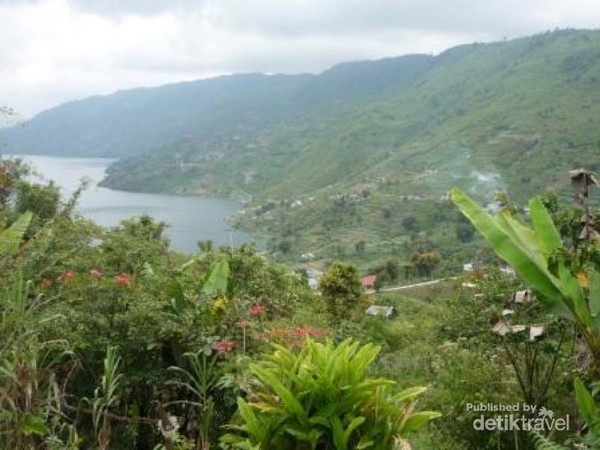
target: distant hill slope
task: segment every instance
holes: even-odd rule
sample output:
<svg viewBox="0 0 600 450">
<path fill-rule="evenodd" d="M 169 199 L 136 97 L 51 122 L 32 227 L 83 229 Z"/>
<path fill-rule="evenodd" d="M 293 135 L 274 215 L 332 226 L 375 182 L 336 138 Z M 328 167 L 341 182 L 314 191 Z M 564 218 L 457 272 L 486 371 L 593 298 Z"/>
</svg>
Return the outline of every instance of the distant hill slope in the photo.
<svg viewBox="0 0 600 450">
<path fill-rule="evenodd" d="M 326 189 L 343 191 L 362 183 L 395 183 L 398 194 L 440 195 L 457 183 L 477 194 L 491 196 L 496 189 L 507 190 L 521 198 L 547 188 L 560 188 L 566 180 L 564 172 L 579 165 L 600 169 L 600 151 L 597 144 L 600 139 L 600 31 L 559 31 L 506 42 L 458 46 L 432 58 L 419 56 L 371 62 L 340 65 L 318 76 L 306 77 L 294 93 L 294 104 L 280 109 L 297 113 L 281 116 L 243 136 L 230 132 L 200 140 L 190 136 L 169 142 L 151 154 L 118 163 L 112 169 L 106 184 L 124 189 L 229 195 L 249 194 L 261 198 L 286 198 Z"/>
<path fill-rule="evenodd" d="M 115 156 L 123 159 L 112 166 L 106 185 L 131 190 L 223 195 L 257 199 L 286 198 L 328 190 L 343 192 L 365 183 L 375 190 L 383 183 L 396 186 L 394 193 L 439 196 L 455 183 L 483 196 L 501 188 L 522 197 L 549 187 L 561 188 L 566 170 L 578 165 L 600 169 L 600 129 L 600 31 L 565 30 L 502 42 L 458 46 L 436 56 L 414 55 L 382 60 L 341 64 L 318 75 L 236 75 L 147 89 L 137 89 L 65 104 L 44 112 L 22 126 L 0 131 L 0 140 L 9 151 L 66 155 Z"/>
<path fill-rule="evenodd" d="M 0 142 L 8 152 L 44 154 L 126 157 L 154 150 L 179 139 L 203 140 L 225 135 L 238 137 L 255 132 L 275 123 L 334 104 L 373 95 L 380 95 L 391 87 L 404 85 L 412 82 L 416 76 L 426 69 L 432 57 L 424 55 L 412 55 L 380 61 L 342 64 L 319 75 L 283 75 L 241 74 L 151 88 L 129 90 L 67 103 L 43 112 L 24 124 L 0 132 Z"/>
</svg>

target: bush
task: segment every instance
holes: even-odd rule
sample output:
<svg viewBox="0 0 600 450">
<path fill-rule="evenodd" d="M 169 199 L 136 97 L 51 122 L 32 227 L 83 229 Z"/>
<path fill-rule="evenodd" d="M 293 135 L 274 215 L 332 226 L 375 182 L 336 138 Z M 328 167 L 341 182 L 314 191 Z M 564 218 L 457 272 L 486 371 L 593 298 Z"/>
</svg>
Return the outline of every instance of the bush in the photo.
<svg viewBox="0 0 600 450">
<path fill-rule="evenodd" d="M 238 421 L 229 427 L 233 432 L 222 437 L 222 443 L 233 448 L 290 449 L 391 449 L 406 438 L 409 433 L 422 427 L 440 414 L 428 411 L 414 412 L 415 400 L 426 388 L 419 387 L 392 393 L 393 380 L 368 378 L 367 369 L 379 353 L 379 347 L 370 344 L 360 347 L 358 343 L 347 340 L 335 347 L 331 340 L 323 344 L 308 339 L 301 351 L 294 353 L 283 347 L 278 346 L 273 354 L 261 362 L 249 366 L 256 379 L 255 388 L 249 392 L 248 401 L 238 398 Z"/>
</svg>

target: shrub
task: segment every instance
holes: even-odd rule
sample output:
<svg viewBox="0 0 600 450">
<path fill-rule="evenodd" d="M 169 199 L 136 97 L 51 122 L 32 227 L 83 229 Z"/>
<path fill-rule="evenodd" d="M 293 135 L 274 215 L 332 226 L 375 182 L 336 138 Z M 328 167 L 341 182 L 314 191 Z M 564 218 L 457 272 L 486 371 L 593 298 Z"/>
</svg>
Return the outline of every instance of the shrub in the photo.
<svg viewBox="0 0 600 450">
<path fill-rule="evenodd" d="M 278 345 L 274 353 L 259 363 L 250 365 L 250 370 L 256 378 L 255 388 L 249 392 L 248 401 L 238 397 L 238 421 L 228 427 L 233 431 L 222 438 L 222 443 L 228 448 L 293 449 L 391 449 L 406 438 L 409 433 L 422 427 L 440 414 L 428 411 L 414 412 L 415 400 L 426 388 L 418 387 L 392 393 L 393 380 L 369 378 L 367 372 L 368 367 L 378 355 L 380 348 L 372 344 L 360 347 L 358 343 L 347 340 L 336 346 L 329 340 L 322 344 L 308 339 L 302 349 L 296 353 Z"/>
</svg>

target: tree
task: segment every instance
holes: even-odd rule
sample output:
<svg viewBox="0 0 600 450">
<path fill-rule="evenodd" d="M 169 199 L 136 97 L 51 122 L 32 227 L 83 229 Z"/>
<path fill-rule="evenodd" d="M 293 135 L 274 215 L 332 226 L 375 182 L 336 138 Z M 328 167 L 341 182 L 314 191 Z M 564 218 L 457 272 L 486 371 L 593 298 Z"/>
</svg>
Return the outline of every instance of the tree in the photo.
<svg viewBox="0 0 600 450">
<path fill-rule="evenodd" d="M 402 221 L 402 225 L 405 230 L 411 232 L 416 230 L 418 226 L 417 219 L 413 216 L 406 216 Z"/>
<path fill-rule="evenodd" d="M 366 246 L 366 244 L 364 240 L 361 240 L 355 243 L 355 249 L 356 253 L 360 255 L 364 254 Z"/>
<path fill-rule="evenodd" d="M 466 220 L 461 216 L 456 226 L 456 236 L 459 241 L 464 243 L 471 242 L 475 234 L 475 230 L 473 226 Z"/>
<path fill-rule="evenodd" d="M 363 294 L 362 287 L 357 268 L 351 264 L 335 261 L 329 268 L 321 278 L 319 283 L 319 287 L 326 305 L 327 310 L 335 322 L 349 317 L 359 304 Z"/>
<path fill-rule="evenodd" d="M 439 264 L 441 260 L 440 254 L 434 251 L 428 251 L 430 252 L 413 253 L 410 258 L 411 262 L 414 266 L 419 276 L 430 277 L 435 269 Z"/>
</svg>

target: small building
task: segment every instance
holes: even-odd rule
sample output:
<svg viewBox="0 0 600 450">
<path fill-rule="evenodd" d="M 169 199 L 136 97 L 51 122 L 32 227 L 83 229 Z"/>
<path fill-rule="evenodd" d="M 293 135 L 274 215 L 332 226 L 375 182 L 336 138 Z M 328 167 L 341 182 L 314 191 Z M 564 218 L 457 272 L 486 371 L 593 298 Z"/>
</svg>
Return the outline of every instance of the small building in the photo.
<svg viewBox="0 0 600 450">
<path fill-rule="evenodd" d="M 499 269 L 501 273 L 511 276 L 515 276 L 515 272 L 513 268 L 509 266 L 501 266 Z"/>
<path fill-rule="evenodd" d="M 305 273 L 308 280 L 308 284 L 311 289 L 313 290 L 317 290 L 318 288 L 319 281 L 323 274 L 323 272 L 319 270 L 311 268 L 307 268 L 309 269 L 305 269 Z"/>
<path fill-rule="evenodd" d="M 362 287 L 368 290 L 372 290 L 375 288 L 375 284 L 377 279 L 377 275 L 368 275 L 362 279 Z"/>
<path fill-rule="evenodd" d="M 305 261 L 309 261 L 314 259 L 315 257 L 315 255 L 311 252 L 305 252 L 307 253 L 302 253 L 300 256 L 301 260 Z"/>
<path fill-rule="evenodd" d="M 366 313 L 368 315 L 373 316 L 377 316 L 386 318 L 390 318 L 393 315 L 394 311 L 394 307 L 390 306 L 384 306 L 372 305 L 367 308 Z"/>
<path fill-rule="evenodd" d="M 518 304 L 523 304 L 532 302 L 534 298 L 532 294 L 531 290 L 528 289 L 524 290 L 516 291 L 512 298 L 512 302 Z"/>
</svg>

